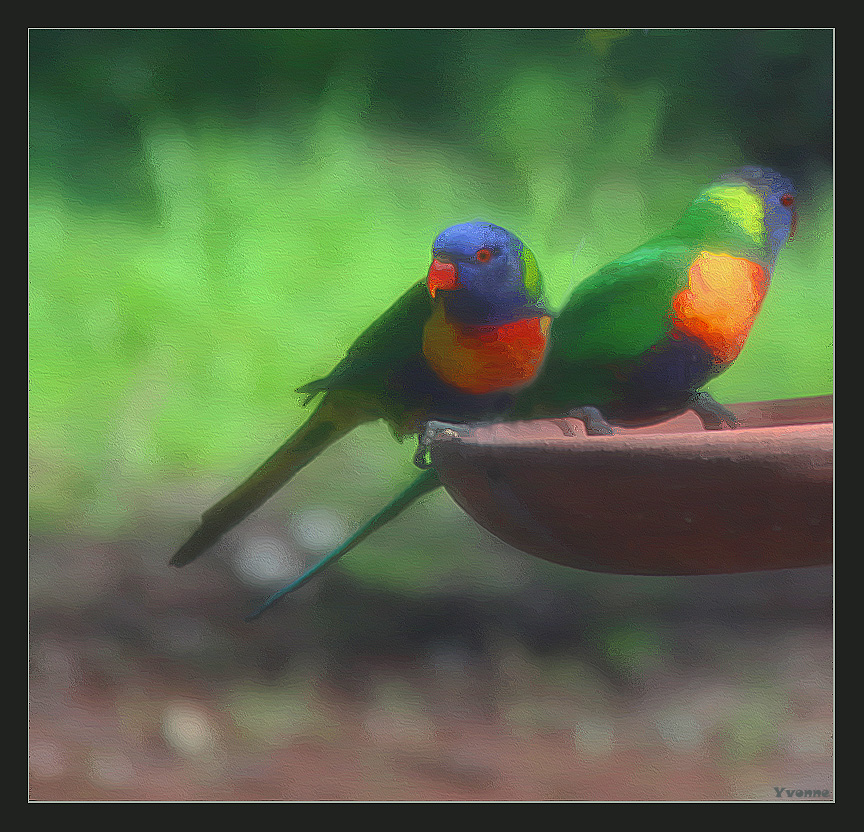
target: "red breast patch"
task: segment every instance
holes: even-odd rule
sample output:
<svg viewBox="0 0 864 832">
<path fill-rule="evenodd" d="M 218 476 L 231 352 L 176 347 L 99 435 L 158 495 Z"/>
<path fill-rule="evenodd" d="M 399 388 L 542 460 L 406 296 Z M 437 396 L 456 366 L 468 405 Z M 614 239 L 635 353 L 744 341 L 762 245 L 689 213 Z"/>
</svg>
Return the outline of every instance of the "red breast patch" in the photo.
<svg viewBox="0 0 864 832">
<path fill-rule="evenodd" d="M 533 378 L 540 367 L 545 353 L 551 318 L 547 316 L 536 317 L 500 325 L 465 326 L 446 319 L 442 307 L 437 307 L 424 330 L 423 352 L 429 364 L 440 378 L 453 386 L 470 393 L 481 394 L 522 386 Z"/>
<path fill-rule="evenodd" d="M 721 363 L 731 362 L 740 354 L 768 288 L 766 274 L 761 266 L 745 259 L 703 251 L 693 262 L 688 273 L 688 287 L 677 294 L 673 300 L 673 323 L 676 329 L 698 339 L 706 345 L 714 357 Z"/>
</svg>

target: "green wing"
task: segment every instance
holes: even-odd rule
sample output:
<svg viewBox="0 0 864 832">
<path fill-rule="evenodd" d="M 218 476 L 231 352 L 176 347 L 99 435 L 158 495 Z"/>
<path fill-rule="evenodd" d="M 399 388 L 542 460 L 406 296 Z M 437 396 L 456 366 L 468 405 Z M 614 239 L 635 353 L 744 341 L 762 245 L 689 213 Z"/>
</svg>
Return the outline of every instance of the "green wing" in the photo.
<svg viewBox="0 0 864 832">
<path fill-rule="evenodd" d="M 557 413 L 562 406 L 582 401 L 598 406 L 615 399 L 628 365 L 660 341 L 669 332 L 672 299 L 687 283 L 687 266 L 693 257 L 693 248 L 676 238 L 661 235 L 638 249 L 609 264 L 579 284 L 553 323 L 550 349 L 540 377 L 525 393 L 517 408 L 520 415 L 544 415 Z"/>
<path fill-rule="evenodd" d="M 659 243 L 647 245 L 606 266 L 578 286 L 556 320 L 553 330 L 553 349 L 568 360 L 591 363 L 637 357 L 668 333 L 673 298 L 687 284 L 687 270 L 691 257 L 689 248 L 680 244 L 672 248 Z"/>
<path fill-rule="evenodd" d="M 375 395 L 382 393 L 389 374 L 406 359 L 422 353 L 423 328 L 431 312 L 431 304 L 425 284 L 422 280 L 409 289 L 359 336 L 343 358 L 327 376 L 300 387 L 297 391 L 308 395 L 307 403 L 319 393 L 329 391 L 348 390 Z"/>
<path fill-rule="evenodd" d="M 203 514 L 200 525 L 172 558 L 172 565 L 182 566 L 192 561 L 214 544 L 222 535 L 258 508 L 301 469 L 331 444 L 360 424 L 382 417 L 388 418 L 395 431 L 399 426 L 403 403 L 387 396 L 386 385 L 390 373 L 422 349 L 422 328 L 431 310 L 424 284 L 418 283 L 410 289 L 360 335 L 342 360 L 328 376 L 301 387 L 299 391 L 308 395 L 307 403 L 319 393 L 335 393 L 324 397 L 312 414 L 247 480 Z"/>
</svg>

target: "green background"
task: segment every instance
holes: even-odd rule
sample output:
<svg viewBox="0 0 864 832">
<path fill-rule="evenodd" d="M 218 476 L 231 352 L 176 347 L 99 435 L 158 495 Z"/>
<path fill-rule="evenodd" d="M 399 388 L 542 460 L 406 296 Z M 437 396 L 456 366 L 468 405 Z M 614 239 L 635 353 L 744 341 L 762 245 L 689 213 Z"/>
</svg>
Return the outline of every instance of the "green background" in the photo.
<svg viewBox="0 0 864 832">
<path fill-rule="evenodd" d="M 833 390 L 833 34 L 832 30 L 81 30 L 30 31 L 30 466 L 31 602 L 37 658 L 49 634 L 73 621 L 91 622 L 82 643 L 110 643 L 122 668 L 154 658 L 196 668 L 201 677 L 257 678 L 262 631 L 236 631 L 226 622 L 354 529 L 413 476 L 411 443 L 396 445 L 383 424 L 364 426 L 324 454 L 212 555 L 179 574 L 164 566 L 201 511 L 245 477 L 305 417 L 294 388 L 327 372 L 364 327 L 428 269 L 431 241 L 445 226 L 478 217 L 506 226 L 533 248 L 555 307 L 578 281 L 672 223 L 700 189 L 730 166 L 764 163 L 792 177 L 799 187 L 799 232 L 780 256 L 772 288 L 742 357 L 709 389 L 725 402 L 817 395 Z M 307 635 L 310 655 L 342 655 L 321 645 L 342 628 L 352 653 L 352 628 L 386 630 L 375 655 L 411 652 L 401 628 L 358 603 L 348 626 L 339 611 L 343 593 L 386 592 L 398 609 L 449 593 L 471 608 L 540 587 L 562 621 L 571 602 L 619 611 L 626 597 L 679 606 L 718 592 L 735 608 L 738 591 L 753 591 L 768 606 L 790 593 L 768 577 L 722 584 L 608 579 L 548 565 L 514 552 L 475 526 L 440 492 L 357 549 L 321 582 L 333 592 L 333 615 L 316 618 L 312 593 L 269 625 L 272 673 L 288 672 L 300 647 L 283 639 L 288 622 Z M 612 676 L 664 641 L 658 622 L 602 615 L 584 642 Z M 125 603 L 134 632 L 163 628 L 163 647 L 118 645 L 109 620 Z M 826 615 L 831 580 L 818 571 L 795 603 Z M 200 647 L 176 651 L 177 630 L 164 623 L 186 609 Z M 757 719 L 752 733 L 781 730 Z M 83 647 L 67 648 L 80 665 Z"/>
</svg>

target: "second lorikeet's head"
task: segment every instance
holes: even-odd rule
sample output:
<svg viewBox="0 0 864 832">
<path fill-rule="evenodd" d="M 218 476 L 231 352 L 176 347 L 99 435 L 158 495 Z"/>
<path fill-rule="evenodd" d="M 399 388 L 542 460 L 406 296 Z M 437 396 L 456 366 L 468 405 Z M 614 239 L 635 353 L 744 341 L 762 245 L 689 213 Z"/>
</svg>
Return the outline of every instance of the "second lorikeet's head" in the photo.
<svg viewBox="0 0 864 832">
<path fill-rule="evenodd" d="M 755 241 L 768 250 L 768 265 L 772 266 L 781 248 L 794 234 L 797 223 L 796 200 L 796 189 L 790 180 L 769 168 L 749 166 L 727 172 L 702 195 L 722 204 L 724 210 Z"/>
<path fill-rule="evenodd" d="M 441 233 L 432 245 L 433 260 L 427 276 L 427 287 L 433 300 L 443 305 L 449 318 L 466 324 L 501 324 L 548 313 L 543 296 L 540 273 L 534 256 L 520 239 L 502 227 L 487 222 L 475 221 L 452 226 Z"/>
</svg>

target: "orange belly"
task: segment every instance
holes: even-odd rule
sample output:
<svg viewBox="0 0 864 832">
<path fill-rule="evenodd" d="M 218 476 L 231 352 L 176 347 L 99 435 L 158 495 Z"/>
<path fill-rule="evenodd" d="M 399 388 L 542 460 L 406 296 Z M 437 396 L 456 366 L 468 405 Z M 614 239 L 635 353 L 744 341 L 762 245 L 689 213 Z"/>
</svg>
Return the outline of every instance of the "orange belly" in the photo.
<svg viewBox="0 0 864 832">
<path fill-rule="evenodd" d="M 443 309 L 438 306 L 424 328 L 423 352 L 429 364 L 439 377 L 450 385 L 470 393 L 481 394 L 520 387 L 532 380 L 542 364 L 551 320 L 549 316 L 535 317 L 501 325 L 477 326 L 466 326 L 446 319 Z"/>
</svg>

